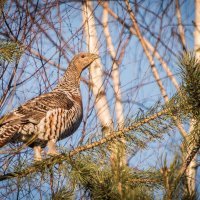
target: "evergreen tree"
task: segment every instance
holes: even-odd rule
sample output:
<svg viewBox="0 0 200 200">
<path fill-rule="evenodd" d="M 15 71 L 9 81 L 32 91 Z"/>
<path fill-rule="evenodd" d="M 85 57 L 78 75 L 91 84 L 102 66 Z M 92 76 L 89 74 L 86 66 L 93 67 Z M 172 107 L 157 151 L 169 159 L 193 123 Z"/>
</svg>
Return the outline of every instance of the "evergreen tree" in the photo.
<svg viewBox="0 0 200 200">
<path fill-rule="evenodd" d="M 35 188 L 37 184 L 45 184 L 41 187 L 44 189 L 49 187 L 52 196 L 47 198 L 60 199 L 80 199 L 81 196 L 87 199 L 154 199 L 163 196 L 163 199 L 197 199 L 196 195 L 188 193 L 187 184 L 185 178 L 185 171 L 194 156 L 198 151 L 200 146 L 199 121 L 200 117 L 200 62 L 192 53 L 184 53 L 180 59 L 180 66 L 183 82 L 180 91 L 172 98 L 168 104 L 164 105 L 157 104 L 146 113 L 138 113 L 134 120 L 127 121 L 126 126 L 105 136 L 99 135 L 95 135 L 92 141 L 88 139 L 85 145 L 77 147 L 76 149 L 64 151 L 60 155 L 48 158 L 40 162 L 28 165 L 25 157 L 22 158 L 11 167 L 5 170 L 4 174 L 0 175 L 0 180 L 5 184 L 10 184 L 14 181 L 21 190 L 27 189 L 27 186 L 32 188 L 34 182 Z M 109 149 L 110 145 L 116 142 L 120 142 L 120 137 L 125 137 L 127 141 L 126 149 L 131 155 L 142 149 L 149 148 L 149 144 L 155 141 L 159 141 L 166 134 L 175 126 L 173 116 L 175 115 L 182 121 L 186 121 L 191 118 L 195 119 L 195 124 L 194 129 L 183 144 L 182 152 L 177 153 L 174 157 L 174 160 L 169 167 L 165 159 L 163 159 L 162 167 L 158 169 L 155 168 L 143 170 L 136 169 L 130 166 L 123 166 L 118 168 L 119 177 L 114 177 L 109 158 L 110 154 Z M 181 153 L 186 155 L 184 161 L 179 158 Z M 119 191 L 119 182 L 122 184 L 121 191 Z"/>
</svg>

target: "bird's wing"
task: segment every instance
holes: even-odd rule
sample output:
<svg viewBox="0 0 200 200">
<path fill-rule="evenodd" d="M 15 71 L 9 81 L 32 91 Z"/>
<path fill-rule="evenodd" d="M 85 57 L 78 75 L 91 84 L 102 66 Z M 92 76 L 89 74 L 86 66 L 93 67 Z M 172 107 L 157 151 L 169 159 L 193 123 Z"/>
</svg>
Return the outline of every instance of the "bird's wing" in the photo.
<svg viewBox="0 0 200 200">
<path fill-rule="evenodd" d="M 0 119 L 0 147 L 4 146 L 15 134 L 21 126 L 22 125 L 28 123 L 38 124 L 42 118 L 44 118 L 49 110 L 52 110 L 58 108 L 62 108 L 66 110 L 69 110 L 73 105 L 73 101 L 72 101 L 68 98 L 66 94 L 56 92 L 52 92 L 50 93 L 44 94 L 29 101 L 12 112 L 4 116 Z"/>
<path fill-rule="evenodd" d="M 57 108 L 63 108 L 67 110 L 68 110 L 73 106 L 73 102 L 68 98 L 66 94 L 62 93 L 51 92 L 51 93 L 44 94 L 40 96 L 30 100 L 23 105 L 19 107 L 11 113 L 8 114 L 4 116 L 0 119 L 0 126 L 2 126 L 6 124 L 13 125 L 20 124 L 24 124 L 30 122 L 36 124 L 38 124 L 42 118 L 46 116 L 47 111 Z"/>
</svg>

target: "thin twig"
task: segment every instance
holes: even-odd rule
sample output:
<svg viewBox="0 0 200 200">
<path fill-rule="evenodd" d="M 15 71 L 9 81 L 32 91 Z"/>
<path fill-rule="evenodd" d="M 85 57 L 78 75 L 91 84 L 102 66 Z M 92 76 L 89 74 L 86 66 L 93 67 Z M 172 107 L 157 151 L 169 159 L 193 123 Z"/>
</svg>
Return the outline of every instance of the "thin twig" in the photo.
<svg viewBox="0 0 200 200">
<path fill-rule="evenodd" d="M 184 49 L 185 51 L 186 47 L 185 35 L 183 26 L 182 21 L 181 13 L 179 4 L 179 0 L 176 0 L 176 14 L 178 22 L 178 26 L 179 32 L 180 37 L 183 49 Z"/>
</svg>

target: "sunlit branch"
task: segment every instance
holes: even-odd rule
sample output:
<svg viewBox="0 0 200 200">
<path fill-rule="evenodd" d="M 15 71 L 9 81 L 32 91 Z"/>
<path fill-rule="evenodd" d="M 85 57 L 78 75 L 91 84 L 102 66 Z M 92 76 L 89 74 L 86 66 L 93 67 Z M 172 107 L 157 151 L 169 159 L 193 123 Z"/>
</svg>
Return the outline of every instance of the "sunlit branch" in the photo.
<svg viewBox="0 0 200 200">
<path fill-rule="evenodd" d="M 178 22 L 178 26 L 181 42 L 184 50 L 185 48 L 186 50 L 186 45 L 185 36 L 182 20 L 181 13 L 179 4 L 179 0 L 176 0 L 176 14 Z"/>
<path fill-rule="evenodd" d="M 167 64 L 163 59 L 161 55 L 159 53 L 150 43 L 147 39 L 143 37 L 147 47 L 152 53 L 154 53 L 155 56 L 161 64 L 161 65 L 165 71 L 166 73 L 169 77 L 169 79 L 170 79 L 177 90 L 179 89 L 179 85 L 170 69 Z M 105 4 L 101 3 L 99 4 L 101 5 L 106 9 L 107 9 L 109 14 L 114 18 L 123 26 L 129 30 L 133 35 L 136 35 L 136 33 L 134 29 L 124 22 L 124 20 L 119 17 L 116 13 L 107 6 Z"/>
<path fill-rule="evenodd" d="M 70 159 L 74 156 L 80 153 L 94 148 L 114 140 L 115 139 L 124 135 L 130 131 L 135 129 L 141 126 L 146 123 L 150 122 L 152 120 L 168 113 L 170 109 L 165 109 L 146 118 L 137 122 L 134 124 L 130 126 L 114 132 L 109 133 L 109 134 L 100 140 L 87 145 L 78 147 L 67 154 L 61 154 L 57 156 L 52 157 L 36 163 L 31 166 L 30 166 L 23 170 L 5 174 L 5 175 L 0 176 L 0 181 L 2 181 L 16 177 L 24 177 L 28 175 L 33 173 L 42 171 L 48 167 L 61 163 Z"/>
<path fill-rule="evenodd" d="M 152 56 L 149 51 L 143 36 L 142 35 L 138 26 L 137 21 L 128 1 L 129 0 L 125 0 L 126 5 L 135 30 L 135 32 L 143 48 L 151 67 L 153 75 L 160 89 L 162 95 L 166 103 L 169 99 L 167 93 L 163 84 L 161 80 L 160 79 L 159 74 L 156 67 Z M 174 116 L 173 119 L 174 117 L 175 122 L 181 133 L 183 137 L 186 137 L 187 135 L 187 133 L 186 133 L 178 119 Z"/>
</svg>

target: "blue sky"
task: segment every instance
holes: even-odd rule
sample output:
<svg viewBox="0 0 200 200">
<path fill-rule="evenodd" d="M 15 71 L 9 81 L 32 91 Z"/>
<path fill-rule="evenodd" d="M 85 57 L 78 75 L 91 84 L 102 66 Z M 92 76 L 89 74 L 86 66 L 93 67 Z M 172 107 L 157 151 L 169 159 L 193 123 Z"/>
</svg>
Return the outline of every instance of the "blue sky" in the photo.
<svg viewBox="0 0 200 200">
<path fill-rule="evenodd" d="M 121 87 L 125 116 L 130 119 L 140 110 L 145 111 L 157 101 L 163 102 L 159 89 L 153 77 L 149 64 L 141 46 L 135 36 L 132 36 L 129 44 L 126 49 L 125 55 L 122 63 L 120 66 L 120 73 Z M 136 10 L 138 22 L 141 28 L 141 31 L 154 47 L 158 43 L 157 48 L 164 59 L 168 64 L 170 68 L 180 82 L 179 71 L 177 65 L 177 59 L 175 55 L 179 55 L 181 48 L 177 35 L 177 21 L 174 14 L 175 10 L 174 6 L 169 8 L 161 21 L 161 16 L 160 12 L 170 1 L 140 1 L 139 11 L 133 6 Z M 12 102 L 12 107 L 5 107 L 3 113 L 20 105 L 30 99 L 42 93 L 49 91 L 54 88 L 59 78 L 61 78 L 64 72 L 53 67 L 48 64 L 43 65 L 36 59 L 34 59 L 27 55 L 24 55 L 21 60 L 20 65 L 24 67 L 24 73 L 20 80 L 24 80 L 39 69 L 39 70 L 30 80 L 17 89 L 16 96 Z M 75 53 L 82 51 L 86 51 L 85 39 L 83 33 L 83 29 L 80 29 L 82 23 L 81 8 L 81 4 L 74 4 L 70 3 L 60 5 L 60 10 L 62 14 L 62 24 L 59 24 L 59 20 L 57 16 L 57 9 L 53 9 L 46 17 L 51 21 L 57 23 L 56 28 L 61 28 L 64 37 Z M 172 131 L 173 137 L 167 135 L 163 141 L 152 145 L 152 150 L 142 151 L 137 154 L 131 161 L 132 166 L 145 168 L 152 167 L 159 164 L 158 157 L 162 154 L 167 154 L 170 161 L 173 154 L 170 147 L 174 148 L 173 144 L 180 143 L 181 139 L 176 130 Z M 62 67 L 67 68 L 68 63 L 64 57 L 59 55 L 59 51 L 44 35 L 39 33 L 36 40 L 32 45 L 33 49 L 41 51 L 44 56 L 60 64 Z M 183 23 L 186 27 L 185 31 L 188 49 L 193 50 L 193 32 L 194 10 L 194 1 L 180 1 Z M 106 43 L 100 21 L 96 21 L 100 47 L 99 48 L 100 55 L 105 71 L 109 73 L 111 69 L 112 62 L 108 54 Z M 117 49 L 120 39 L 120 34 L 123 34 L 124 41 L 130 33 L 120 25 L 111 17 L 109 17 L 109 26 L 114 46 Z M 95 111 L 91 109 L 87 125 L 87 133 L 100 133 L 100 126 Z M 175 93 L 175 90 L 162 68 L 155 58 L 155 63 L 161 77 L 170 97 Z M 106 92 L 111 112 L 115 120 L 114 109 L 114 104 L 115 100 L 113 95 L 112 80 L 105 81 Z M 119 4 L 111 0 L 110 6 L 121 18 L 125 18 L 126 23 L 131 25 L 131 21 L 123 10 L 124 4 Z M 59 143 L 69 149 L 72 145 L 77 145 L 77 141 L 80 137 L 83 126 L 83 122 L 79 129 L 72 137 Z M 83 100 L 84 112 L 88 106 L 88 96 L 91 92 L 85 84 L 81 82 L 81 89 Z M 43 22 L 41 24 L 47 31 L 56 43 L 59 44 L 59 38 L 51 28 Z M 94 1 L 95 14 L 101 21 L 102 12 L 102 8 Z M 64 47 L 64 51 L 69 59 L 73 58 L 73 53 Z M 83 77 L 88 78 L 88 70 L 83 72 Z M 161 37 L 161 41 L 157 42 L 156 37 Z M 147 26 L 150 29 L 151 33 L 146 30 Z M 163 44 L 167 45 L 167 50 Z M 49 81 L 45 81 L 47 76 Z M 93 98 L 91 94 L 92 102 Z"/>
</svg>

